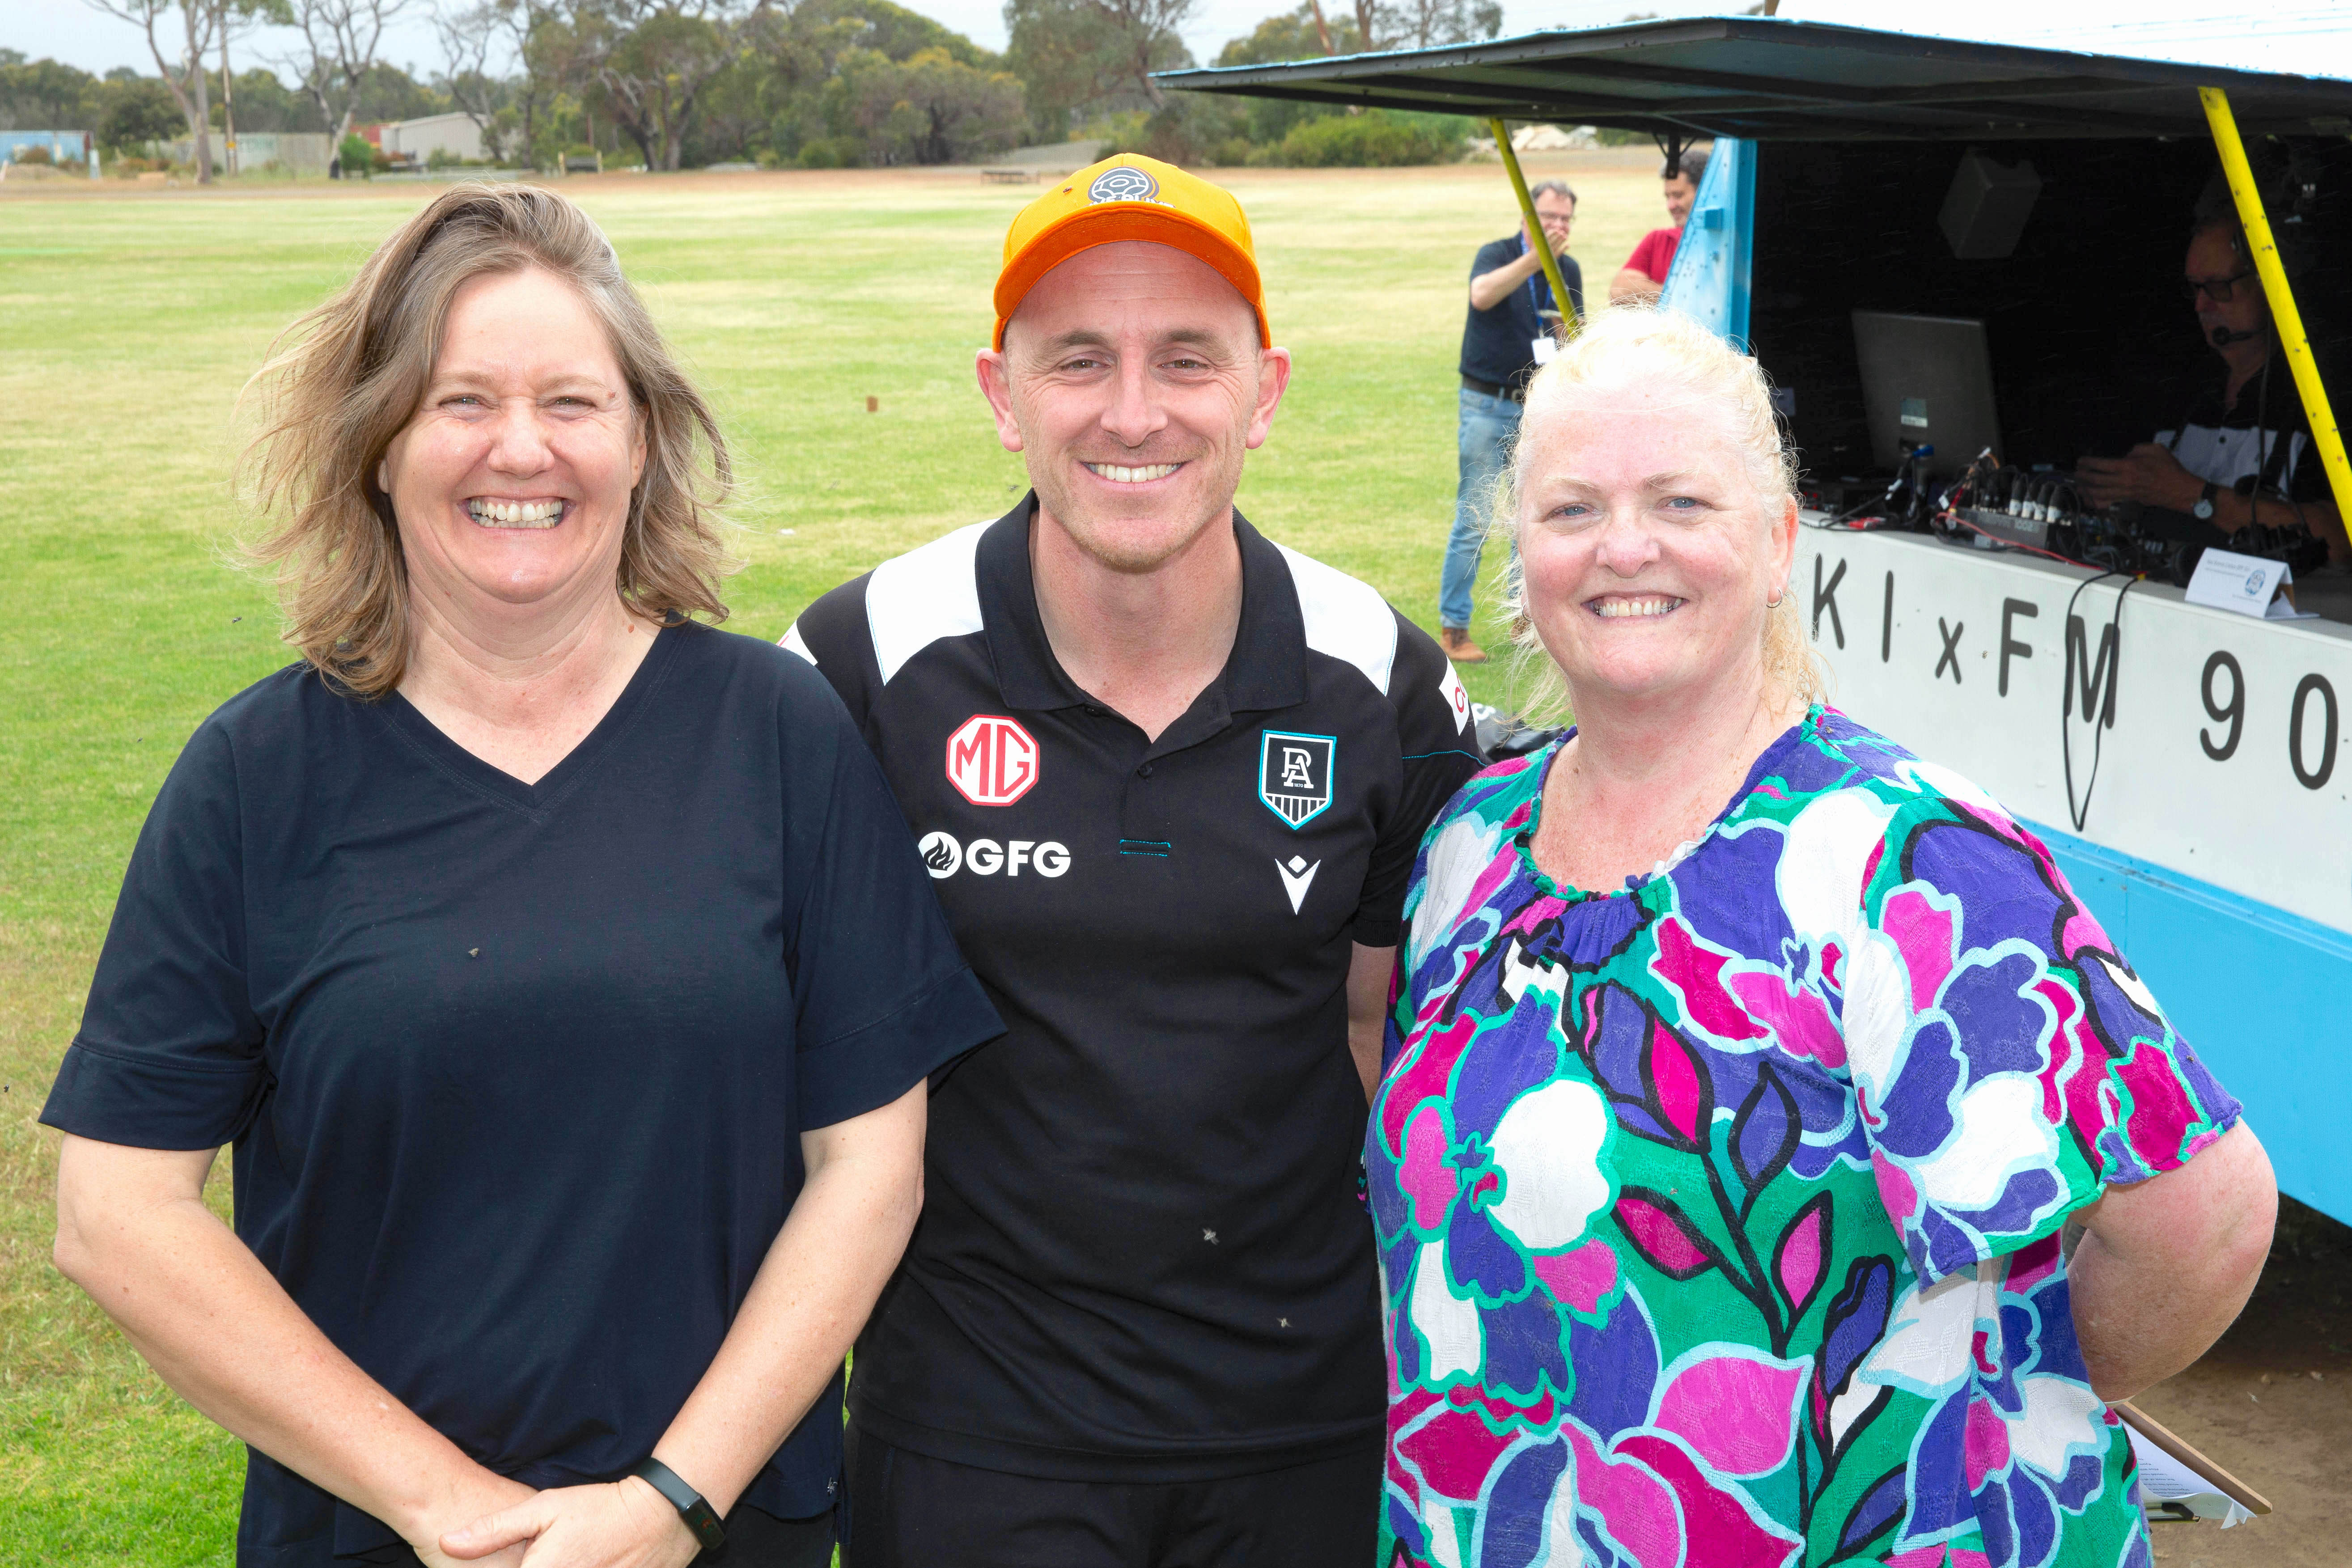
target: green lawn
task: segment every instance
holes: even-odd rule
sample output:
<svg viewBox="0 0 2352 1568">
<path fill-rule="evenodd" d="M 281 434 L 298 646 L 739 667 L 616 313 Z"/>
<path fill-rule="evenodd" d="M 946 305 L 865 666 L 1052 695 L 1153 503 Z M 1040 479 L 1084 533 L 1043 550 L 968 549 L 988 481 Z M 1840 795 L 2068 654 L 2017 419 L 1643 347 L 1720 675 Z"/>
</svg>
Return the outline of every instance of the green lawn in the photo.
<svg viewBox="0 0 2352 1568">
<path fill-rule="evenodd" d="M 0 567 L 10 607 L 0 622 L 0 1563 L 185 1565 L 229 1562 L 242 1452 L 163 1388 L 48 1260 L 55 1138 L 34 1121 L 73 1027 L 131 839 L 173 756 L 208 710 L 287 659 L 268 596 L 229 556 L 242 519 L 230 491 L 239 388 L 276 331 L 336 285 L 423 196 L 414 186 L 291 194 L 37 195 L 0 199 Z M 1000 450 L 971 378 L 1004 226 L 1026 193 L 958 173 L 585 179 L 567 186 L 595 214 L 718 408 L 746 479 L 731 626 L 772 638 L 816 594 L 925 539 L 1003 510 L 1024 484 L 1018 458 Z M 1297 377 L 1269 445 L 1252 457 L 1239 504 L 1271 535 L 1362 576 L 1429 626 L 1454 487 L 1454 357 L 1471 250 L 1509 226 L 1511 207 L 1497 168 L 1234 175 L 1261 245 L 1276 337 L 1297 353 Z M 1576 248 L 1599 288 L 1656 215 L 1647 158 L 1617 156 L 1570 170 L 1584 197 Z M 1492 669 L 1465 672 L 1475 697 L 1496 700 L 1502 683 Z"/>
</svg>

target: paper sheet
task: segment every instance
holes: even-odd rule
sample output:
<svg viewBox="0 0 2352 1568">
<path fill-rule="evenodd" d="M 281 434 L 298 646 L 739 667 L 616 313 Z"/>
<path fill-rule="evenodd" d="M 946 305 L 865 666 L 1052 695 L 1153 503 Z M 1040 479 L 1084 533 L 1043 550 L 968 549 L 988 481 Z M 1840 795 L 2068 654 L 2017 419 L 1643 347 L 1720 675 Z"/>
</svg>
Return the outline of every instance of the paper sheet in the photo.
<svg viewBox="0 0 2352 1568">
<path fill-rule="evenodd" d="M 2293 573 L 2288 563 L 2209 547 L 2200 557 L 2185 593 L 2187 602 L 2267 619 L 2318 619 L 2316 612 L 2300 612 L 2284 591 L 2293 583 Z"/>
<path fill-rule="evenodd" d="M 2138 1466 L 2137 1482 L 2144 1505 L 2168 1501 L 2180 1503 L 2202 1519 L 2219 1521 L 2224 1530 L 2255 1517 L 2246 1508 L 2222 1493 L 2143 1436 L 2139 1431 L 2126 1426 Z"/>
</svg>

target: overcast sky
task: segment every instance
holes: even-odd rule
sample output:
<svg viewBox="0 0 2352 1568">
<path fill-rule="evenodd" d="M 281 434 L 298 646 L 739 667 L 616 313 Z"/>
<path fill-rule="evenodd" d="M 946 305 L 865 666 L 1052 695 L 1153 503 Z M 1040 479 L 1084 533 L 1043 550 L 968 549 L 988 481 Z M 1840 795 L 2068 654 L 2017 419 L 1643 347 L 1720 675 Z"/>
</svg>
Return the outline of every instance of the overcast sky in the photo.
<svg viewBox="0 0 2352 1568">
<path fill-rule="evenodd" d="M 18 49 L 34 58 L 51 57 L 96 73 L 126 64 L 150 74 L 155 69 L 141 29 L 75 0 L 0 0 L 0 46 Z M 1724 7 L 1692 0 L 1507 0 L 1505 33 L 1604 24 L 1636 10 L 1675 16 L 1713 14 Z M 1228 39 L 1248 33 L 1264 17 L 1286 8 L 1279 0 L 1200 0 L 1185 37 L 1196 58 L 1207 64 Z M 1005 44 L 1002 0 L 898 0 L 995 51 Z M 438 48 L 429 20 L 431 0 L 410 0 L 407 8 L 387 31 L 386 58 L 418 75 L 433 75 L 439 65 Z M 263 61 L 292 52 L 287 41 L 265 34 L 232 47 L 232 65 L 242 56 Z"/>
<path fill-rule="evenodd" d="M 2270 0 L 2257 8 L 2242 0 L 2071 0 L 2055 7 L 2047 0 L 1783 0 L 1783 16 L 2161 57 L 2169 55 L 2250 68 L 2352 76 L 2352 6 L 2342 0 Z M 0 45 L 100 72 L 124 64 L 150 73 L 155 68 L 140 29 L 76 0 L 0 0 Z M 1604 25 L 1635 11 L 1675 16 L 1718 14 L 1739 7 L 1698 0 L 1505 0 L 1505 34 Z M 1286 8 L 1282 0 L 1199 0 L 1186 40 L 1202 63 L 1209 63 L 1227 39 L 1248 33 L 1261 18 Z M 429 19 L 432 0 L 412 0 L 390 30 L 383 57 L 420 76 L 435 75 L 440 58 Z M 1005 44 L 1001 0 L 898 0 L 994 50 Z M 236 46 L 233 60 L 270 62 L 292 53 L 288 39 L 261 33 Z"/>
</svg>

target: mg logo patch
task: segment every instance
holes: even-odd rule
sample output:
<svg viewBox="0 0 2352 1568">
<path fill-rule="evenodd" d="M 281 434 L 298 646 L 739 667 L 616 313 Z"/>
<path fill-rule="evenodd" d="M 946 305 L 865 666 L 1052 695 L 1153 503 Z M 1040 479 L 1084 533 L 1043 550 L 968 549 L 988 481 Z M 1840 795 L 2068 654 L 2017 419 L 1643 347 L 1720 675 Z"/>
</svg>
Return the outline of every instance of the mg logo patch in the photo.
<svg viewBox="0 0 2352 1568">
<path fill-rule="evenodd" d="M 1146 171 L 1130 166 L 1119 165 L 1106 170 L 1090 184 L 1088 194 L 1090 203 L 1096 205 L 1110 202 L 1137 202 L 1151 200 L 1159 193 L 1156 180 Z"/>
<path fill-rule="evenodd" d="M 1471 704 L 1466 692 L 1451 663 L 1447 660 L 1440 689 L 1441 697 L 1454 719 L 1458 733 L 1466 729 L 1471 720 Z"/>
<path fill-rule="evenodd" d="M 975 715 L 956 730 L 945 744 L 945 775 L 957 791 L 975 805 L 1008 806 L 1024 795 L 1038 779 L 1040 756 L 1037 743 L 1019 723 L 1003 716 Z"/>
<path fill-rule="evenodd" d="M 1326 809 L 1331 801 L 1336 737 L 1263 731 L 1258 795 L 1263 803 L 1294 830 Z"/>
</svg>

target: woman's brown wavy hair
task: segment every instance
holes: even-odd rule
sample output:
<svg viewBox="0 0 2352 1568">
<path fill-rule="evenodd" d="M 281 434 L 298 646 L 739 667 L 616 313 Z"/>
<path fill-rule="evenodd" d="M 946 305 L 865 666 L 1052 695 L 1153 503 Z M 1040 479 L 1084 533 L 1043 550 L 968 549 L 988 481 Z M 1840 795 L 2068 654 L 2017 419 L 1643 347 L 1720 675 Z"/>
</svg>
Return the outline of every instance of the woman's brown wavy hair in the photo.
<svg viewBox="0 0 2352 1568">
<path fill-rule="evenodd" d="M 731 568 L 718 509 L 733 487 L 731 463 L 711 410 L 680 369 L 599 227 L 565 197 L 537 187 L 461 183 L 444 192 L 383 243 L 347 287 L 289 327 L 247 388 L 260 393 L 264 426 L 245 452 L 247 494 L 276 524 L 247 552 L 274 570 L 286 625 L 281 636 L 331 682 L 372 700 L 399 685 L 410 651 L 406 570 L 393 507 L 373 479 L 387 447 L 420 408 L 456 290 L 473 277 L 539 268 L 570 283 L 603 326 L 645 430 L 647 460 L 632 495 L 615 588 L 633 612 L 656 622 L 689 615 L 725 619 L 718 586 Z"/>
</svg>

